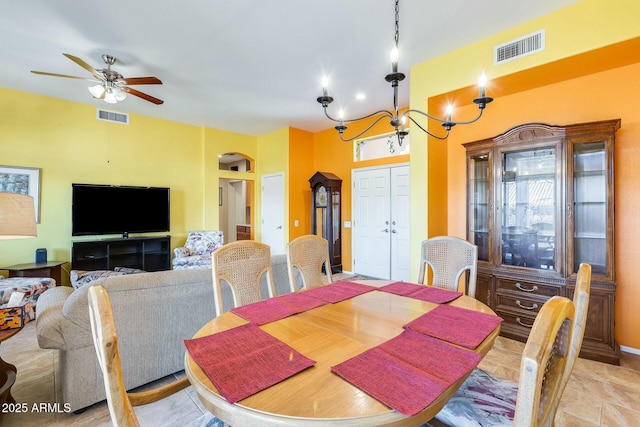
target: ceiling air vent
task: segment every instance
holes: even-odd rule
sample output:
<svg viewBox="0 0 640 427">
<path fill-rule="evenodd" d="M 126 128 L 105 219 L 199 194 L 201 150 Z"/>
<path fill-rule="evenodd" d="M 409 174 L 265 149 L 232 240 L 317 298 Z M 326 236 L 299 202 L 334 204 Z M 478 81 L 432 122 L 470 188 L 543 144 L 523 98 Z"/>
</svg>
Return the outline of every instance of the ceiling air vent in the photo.
<svg viewBox="0 0 640 427">
<path fill-rule="evenodd" d="M 111 111 L 101 109 L 97 109 L 97 119 L 99 120 L 113 122 L 123 124 L 129 124 L 129 115 L 124 113 L 119 113 Z"/>
<path fill-rule="evenodd" d="M 497 65 L 541 51 L 545 50 L 545 33 L 544 29 L 539 31 L 502 44 L 494 47 L 494 65 Z"/>
</svg>

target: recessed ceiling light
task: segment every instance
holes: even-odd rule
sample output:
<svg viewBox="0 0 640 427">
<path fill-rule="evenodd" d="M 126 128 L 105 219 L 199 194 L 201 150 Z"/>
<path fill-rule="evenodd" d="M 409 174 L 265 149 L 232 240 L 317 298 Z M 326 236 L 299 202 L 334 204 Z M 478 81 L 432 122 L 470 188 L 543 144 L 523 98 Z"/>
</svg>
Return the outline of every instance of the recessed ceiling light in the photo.
<svg viewBox="0 0 640 427">
<path fill-rule="evenodd" d="M 356 99 L 358 100 L 362 100 L 366 99 L 366 95 L 363 93 L 360 93 L 356 94 Z"/>
</svg>

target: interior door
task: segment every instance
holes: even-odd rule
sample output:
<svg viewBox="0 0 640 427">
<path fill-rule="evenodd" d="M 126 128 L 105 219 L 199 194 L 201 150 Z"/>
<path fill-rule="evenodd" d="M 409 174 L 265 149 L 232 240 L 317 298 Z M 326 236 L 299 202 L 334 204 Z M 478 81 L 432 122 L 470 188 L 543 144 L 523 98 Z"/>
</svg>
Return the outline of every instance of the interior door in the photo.
<svg viewBox="0 0 640 427">
<path fill-rule="evenodd" d="M 390 178 L 389 168 L 354 171 L 353 176 L 353 202 L 352 206 L 353 252 L 353 272 L 382 279 L 390 279 L 390 241 L 391 231 L 389 214 L 390 198 L 389 184 Z"/>
<path fill-rule="evenodd" d="M 391 201 L 390 205 L 391 213 L 391 235 L 390 280 L 409 281 L 410 275 L 410 264 L 409 259 L 410 247 L 410 183 L 409 166 L 403 166 L 390 168 L 390 181 Z"/>
<path fill-rule="evenodd" d="M 261 221 L 261 241 L 271 247 L 271 255 L 285 254 L 285 232 L 284 228 L 285 218 L 284 179 L 284 173 L 278 173 L 276 174 L 261 176 L 261 204 L 262 208 Z"/>
</svg>

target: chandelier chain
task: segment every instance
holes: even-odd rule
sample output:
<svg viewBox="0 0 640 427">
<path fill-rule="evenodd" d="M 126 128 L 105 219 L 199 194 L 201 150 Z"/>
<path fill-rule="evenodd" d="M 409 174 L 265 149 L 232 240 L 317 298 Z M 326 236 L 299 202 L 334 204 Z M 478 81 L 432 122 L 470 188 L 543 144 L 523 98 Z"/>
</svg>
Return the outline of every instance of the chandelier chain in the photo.
<svg viewBox="0 0 640 427">
<path fill-rule="evenodd" d="M 395 36 L 394 40 L 395 42 L 395 46 L 398 47 L 399 45 L 399 0 L 396 0 L 395 5 Z"/>
</svg>

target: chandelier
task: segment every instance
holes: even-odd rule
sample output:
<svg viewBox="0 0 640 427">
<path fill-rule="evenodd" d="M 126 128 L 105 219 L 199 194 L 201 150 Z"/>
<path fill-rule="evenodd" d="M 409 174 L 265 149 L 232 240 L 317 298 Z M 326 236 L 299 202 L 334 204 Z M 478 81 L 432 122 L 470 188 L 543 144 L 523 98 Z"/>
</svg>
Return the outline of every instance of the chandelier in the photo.
<svg viewBox="0 0 640 427">
<path fill-rule="evenodd" d="M 403 138 L 409 133 L 406 127 L 408 120 L 430 136 L 442 140 L 447 139 L 451 128 L 456 125 L 470 124 L 480 119 L 486 105 L 493 101 L 493 98 L 486 96 L 485 91 L 487 80 L 484 72 L 479 80 L 479 96 L 473 100 L 479 110 L 478 115 L 470 121 L 453 121 L 451 117 L 453 106 L 449 104 L 446 110 L 446 118 L 440 118 L 416 109 L 410 109 L 400 114 L 398 103 L 398 88 L 399 82 L 405 79 L 405 75 L 398 71 L 399 49 L 399 0 L 395 0 L 395 34 L 393 46 L 391 53 L 392 73 L 385 75 L 385 80 L 390 83 L 393 90 L 393 110 L 379 110 L 361 117 L 349 119 L 344 119 L 344 110 L 340 110 L 336 119 L 327 112 L 327 108 L 334 99 L 328 93 L 328 79 L 325 75 L 322 82 L 323 94 L 316 99 L 322 106 L 326 117 L 339 124 L 334 128 L 339 132 L 341 140 L 345 142 L 352 141 L 366 133 L 376 124 L 387 117 L 390 124 L 395 130 L 399 145 L 402 145 Z M 422 126 L 411 115 L 418 114 L 439 122 L 444 128 L 446 133 L 442 136 L 430 132 Z M 375 118 L 364 130 L 349 138 L 344 138 L 344 133 L 347 129 L 346 123 L 369 119 Z"/>
</svg>

